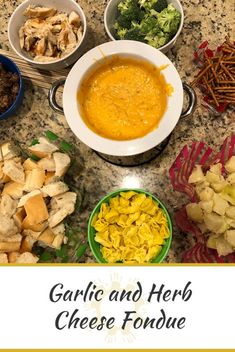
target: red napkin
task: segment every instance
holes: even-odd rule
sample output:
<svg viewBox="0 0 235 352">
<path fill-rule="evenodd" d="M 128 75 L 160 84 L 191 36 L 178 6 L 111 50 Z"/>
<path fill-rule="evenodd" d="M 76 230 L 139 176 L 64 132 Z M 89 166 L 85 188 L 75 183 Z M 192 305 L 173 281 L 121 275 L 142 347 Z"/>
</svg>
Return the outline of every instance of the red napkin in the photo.
<svg viewBox="0 0 235 352">
<path fill-rule="evenodd" d="M 190 175 L 196 164 L 202 165 L 203 171 L 206 171 L 212 165 L 220 162 L 223 166 L 229 158 L 235 154 L 235 134 L 226 138 L 220 151 L 216 153 L 212 148 L 206 146 L 205 142 L 193 142 L 191 146 L 185 146 L 175 160 L 169 171 L 171 182 L 174 190 L 184 193 L 189 197 L 190 202 L 197 202 L 197 197 L 194 188 L 188 181 Z M 228 256 L 219 257 L 217 251 L 206 247 L 206 240 L 200 229 L 187 217 L 185 206 L 175 213 L 175 220 L 178 227 L 187 234 L 192 234 L 195 239 L 195 245 L 183 254 L 183 262 L 192 263 L 211 263 L 215 262 L 220 263 L 235 262 L 235 253 L 227 255 Z M 225 173 L 224 167 L 222 172 Z"/>
</svg>

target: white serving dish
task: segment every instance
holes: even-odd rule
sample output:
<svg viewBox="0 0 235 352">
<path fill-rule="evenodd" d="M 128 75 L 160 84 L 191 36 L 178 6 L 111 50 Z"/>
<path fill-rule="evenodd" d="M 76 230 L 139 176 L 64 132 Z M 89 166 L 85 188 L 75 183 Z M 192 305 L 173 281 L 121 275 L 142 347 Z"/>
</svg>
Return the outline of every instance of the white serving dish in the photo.
<svg viewBox="0 0 235 352">
<path fill-rule="evenodd" d="M 85 41 L 87 30 L 87 24 L 85 15 L 81 7 L 73 0 L 26 0 L 16 8 L 11 17 L 8 24 L 8 36 L 10 44 L 12 48 L 20 57 L 36 67 L 43 69 L 50 70 L 57 70 L 62 69 L 72 64 L 78 59 L 82 52 L 82 47 Z M 72 11 L 76 12 L 80 15 L 83 26 L 83 36 L 81 42 L 77 45 L 73 51 L 66 56 L 60 59 L 56 60 L 52 62 L 38 62 L 34 61 L 28 53 L 20 48 L 19 35 L 19 30 L 21 26 L 25 23 L 26 17 L 22 14 L 29 5 L 41 6 L 46 7 L 53 7 L 62 12 L 68 13 L 68 14 Z"/>
<path fill-rule="evenodd" d="M 106 31 L 108 35 L 111 40 L 117 40 L 115 37 L 115 31 L 113 28 L 114 23 L 115 23 L 118 13 L 117 5 L 123 0 L 110 0 L 106 8 L 104 15 L 104 23 Z M 175 45 L 176 41 L 182 30 L 184 21 L 184 14 L 182 6 L 179 0 L 167 0 L 168 3 L 172 3 L 176 9 L 180 12 L 181 16 L 181 20 L 180 25 L 177 32 L 173 38 L 166 44 L 158 49 L 164 53 L 166 53 Z"/>
<path fill-rule="evenodd" d="M 114 41 L 103 44 L 94 48 L 88 52 L 81 58 L 77 62 L 71 70 L 66 80 L 63 93 L 63 110 L 57 103 L 55 98 L 58 87 L 65 82 L 59 80 L 53 84 L 49 94 L 49 101 L 52 108 L 61 113 L 64 113 L 67 121 L 74 134 L 84 143 L 94 150 L 108 155 L 121 156 L 129 156 L 139 154 L 147 151 L 158 145 L 172 132 L 181 116 L 187 116 L 193 111 L 196 102 L 195 93 L 190 87 L 186 85 L 186 89 L 189 94 L 190 100 L 190 105 L 187 110 L 182 115 L 183 99 L 183 86 L 177 70 L 169 59 L 162 53 L 158 50 L 146 44 L 140 42 L 123 40 L 125 41 Z M 141 138 L 125 141 L 118 141 L 109 139 L 102 137 L 91 130 L 84 122 L 80 114 L 80 109 L 77 97 L 78 90 L 81 83 L 88 72 L 99 62 L 107 57 L 111 57 L 114 55 L 132 57 L 149 62 L 159 67 L 164 65 L 168 66 L 163 71 L 166 81 L 173 86 L 174 91 L 168 99 L 168 105 L 158 127 L 154 130 Z"/>
</svg>

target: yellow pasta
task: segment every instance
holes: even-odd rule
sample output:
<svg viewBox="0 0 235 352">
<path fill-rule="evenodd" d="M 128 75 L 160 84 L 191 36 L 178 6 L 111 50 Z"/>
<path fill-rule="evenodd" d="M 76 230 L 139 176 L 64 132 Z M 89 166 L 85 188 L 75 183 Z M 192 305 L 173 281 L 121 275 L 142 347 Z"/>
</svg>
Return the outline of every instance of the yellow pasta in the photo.
<svg viewBox="0 0 235 352">
<path fill-rule="evenodd" d="M 151 197 L 144 194 L 131 191 L 126 192 L 122 192 L 117 196 L 110 199 L 109 204 L 103 203 L 98 214 L 93 218 L 92 225 L 96 229 L 95 239 L 101 246 L 101 252 L 105 260 L 109 263 L 121 262 L 126 263 L 145 263 L 151 261 L 161 250 L 162 246 L 170 235 L 169 229 L 166 216 L 163 211 Z"/>
</svg>

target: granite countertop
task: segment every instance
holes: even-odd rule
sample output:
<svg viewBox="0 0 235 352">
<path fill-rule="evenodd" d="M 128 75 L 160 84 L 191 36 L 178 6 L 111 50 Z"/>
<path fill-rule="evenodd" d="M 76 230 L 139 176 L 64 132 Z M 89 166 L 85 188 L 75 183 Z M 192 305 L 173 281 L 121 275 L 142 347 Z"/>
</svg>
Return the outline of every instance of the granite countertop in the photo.
<svg viewBox="0 0 235 352">
<path fill-rule="evenodd" d="M 174 210 L 184 204 L 185 200 L 181 194 L 173 191 L 169 181 L 168 171 L 183 145 L 187 144 L 194 140 L 203 140 L 211 146 L 218 148 L 226 137 L 235 131 L 235 113 L 231 111 L 218 118 L 212 116 L 204 109 L 198 106 L 193 115 L 180 120 L 172 134 L 169 143 L 161 155 L 149 163 L 136 167 L 122 167 L 113 165 L 103 160 L 94 152 L 76 138 L 68 127 L 65 117 L 57 114 L 49 107 L 46 90 L 27 84 L 23 104 L 16 116 L 12 117 L 5 121 L 1 121 L 0 128 L 0 140 L 3 141 L 12 137 L 19 141 L 29 141 L 49 129 L 76 146 L 76 156 L 79 161 L 79 167 L 76 171 L 75 185 L 82 191 L 83 199 L 81 210 L 73 217 L 73 221 L 80 229 L 77 237 L 86 237 L 86 225 L 89 214 L 101 197 L 114 189 L 133 186 L 145 189 L 157 195 L 167 207 L 173 218 Z M 227 0 L 181 0 L 185 13 L 185 21 L 183 30 L 175 46 L 168 55 L 175 65 L 183 81 L 190 83 L 195 69 L 192 59 L 193 52 L 204 39 L 209 40 L 212 46 L 215 46 L 223 41 L 228 34 L 232 35 L 232 28 L 234 31 L 234 16 L 233 1 Z M 103 15 L 107 0 L 78 0 L 84 10 L 88 20 L 89 30 L 86 50 L 108 40 L 104 30 Z M 7 35 L 7 24 L 12 11 L 23 1 L 19 0 L 3 1 L 0 8 L 1 27 L 0 32 L 0 48 L 8 50 L 9 46 Z M 190 244 L 192 239 L 179 231 L 175 225 L 172 244 L 167 261 L 172 262 L 180 262 L 183 250 Z M 80 261 L 90 262 L 95 261 L 88 249 L 86 254 Z"/>
</svg>

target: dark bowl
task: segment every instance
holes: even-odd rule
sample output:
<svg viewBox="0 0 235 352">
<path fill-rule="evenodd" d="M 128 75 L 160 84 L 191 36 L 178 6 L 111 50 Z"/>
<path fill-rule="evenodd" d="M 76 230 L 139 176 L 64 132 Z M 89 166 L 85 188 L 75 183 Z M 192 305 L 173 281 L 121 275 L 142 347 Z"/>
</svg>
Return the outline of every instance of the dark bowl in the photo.
<svg viewBox="0 0 235 352">
<path fill-rule="evenodd" d="M 6 71 L 10 72 L 15 73 L 19 76 L 19 91 L 17 96 L 14 102 L 5 112 L 1 113 L 0 114 L 0 120 L 4 120 L 11 116 L 15 114 L 16 110 L 18 109 L 21 104 L 23 99 L 24 93 L 23 81 L 21 73 L 18 67 L 12 60 L 5 56 L 0 54 L 0 63 L 2 64 Z"/>
</svg>

